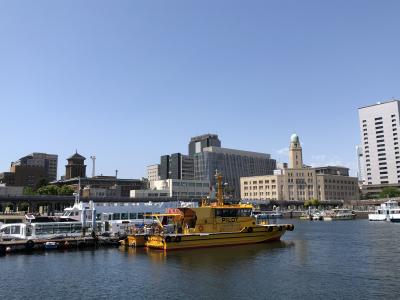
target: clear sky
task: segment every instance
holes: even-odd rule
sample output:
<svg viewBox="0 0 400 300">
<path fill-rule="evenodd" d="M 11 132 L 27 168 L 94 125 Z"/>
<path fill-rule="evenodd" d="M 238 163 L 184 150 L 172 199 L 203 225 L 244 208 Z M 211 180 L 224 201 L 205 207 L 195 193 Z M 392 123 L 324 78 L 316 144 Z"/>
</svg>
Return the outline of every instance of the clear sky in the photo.
<svg viewBox="0 0 400 300">
<path fill-rule="evenodd" d="M 65 159 L 77 149 L 83 156 L 97 155 L 97 173 L 113 175 L 116 168 L 120 176 L 128 178 L 145 176 L 145 166 L 159 161 L 160 155 L 176 152 L 187 153 L 187 145 L 191 136 L 211 132 L 219 135 L 224 147 L 269 153 L 279 160 L 287 160 L 286 151 L 291 133 L 298 133 L 303 145 L 304 159 L 307 164 L 342 164 L 352 168 L 352 174 L 356 172 L 355 146 L 359 143 L 358 107 L 400 96 L 400 1 L 360 1 L 283 0 L 238 1 L 232 0 L 88 1 L 74 0 L 62 1 L 0 1 L 0 118 L 1 122 L 0 171 L 7 171 L 11 162 L 30 152 L 43 152 L 59 154 L 59 177 L 65 173 Z M 92 165 L 88 160 L 88 174 Z"/>
</svg>

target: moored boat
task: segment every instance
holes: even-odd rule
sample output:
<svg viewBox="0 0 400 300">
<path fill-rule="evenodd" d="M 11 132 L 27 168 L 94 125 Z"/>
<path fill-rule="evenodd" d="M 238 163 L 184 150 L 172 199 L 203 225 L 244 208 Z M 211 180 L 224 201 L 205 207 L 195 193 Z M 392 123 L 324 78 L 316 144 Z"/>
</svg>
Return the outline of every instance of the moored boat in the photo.
<svg viewBox="0 0 400 300">
<path fill-rule="evenodd" d="M 154 216 L 158 225 L 158 233 L 148 234 L 146 245 L 149 248 L 163 250 L 171 250 L 235 245 L 266 242 L 279 240 L 287 230 L 291 231 L 295 227 L 291 224 L 257 224 L 256 218 L 251 215 L 253 207 L 248 204 L 225 204 L 222 188 L 222 176 L 217 173 L 217 202 L 212 204 L 204 202 L 201 207 L 185 208 L 178 208 L 177 214 L 162 215 L 162 214 Z"/>
<path fill-rule="evenodd" d="M 385 221 L 400 222 L 400 207 L 399 207 L 397 202 L 392 200 L 386 201 L 388 202 L 383 203 L 376 209 L 374 213 L 369 214 L 368 217 L 370 221 Z"/>
<path fill-rule="evenodd" d="M 324 214 L 323 219 L 324 221 L 343 220 L 351 220 L 355 219 L 356 215 L 354 212 L 348 209 L 342 209 L 334 209 L 330 211 L 328 211 Z"/>
</svg>

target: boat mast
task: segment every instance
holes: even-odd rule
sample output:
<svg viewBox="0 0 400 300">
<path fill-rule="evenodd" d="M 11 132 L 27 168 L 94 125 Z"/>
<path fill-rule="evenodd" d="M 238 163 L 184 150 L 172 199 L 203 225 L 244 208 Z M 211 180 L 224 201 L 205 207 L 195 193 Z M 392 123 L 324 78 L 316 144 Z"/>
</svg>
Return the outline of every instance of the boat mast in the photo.
<svg viewBox="0 0 400 300">
<path fill-rule="evenodd" d="M 222 181 L 222 175 L 216 169 L 216 174 L 215 176 L 217 180 L 217 196 L 216 194 L 217 201 L 217 205 L 222 206 L 224 205 L 224 197 Z"/>
</svg>

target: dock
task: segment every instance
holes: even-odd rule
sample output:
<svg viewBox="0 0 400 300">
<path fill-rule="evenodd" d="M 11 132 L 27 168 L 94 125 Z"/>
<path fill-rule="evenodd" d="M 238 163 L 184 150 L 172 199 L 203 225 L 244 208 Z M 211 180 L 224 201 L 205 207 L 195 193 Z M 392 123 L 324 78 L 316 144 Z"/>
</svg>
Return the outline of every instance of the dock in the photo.
<svg viewBox="0 0 400 300">
<path fill-rule="evenodd" d="M 119 238 L 115 237 L 101 237 L 103 236 L 96 237 L 86 236 L 84 237 L 66 237 L 55 239 L 46 239 L 24 240 L 0 241 L 0 256 L 9 253 L 21 253 L 25 252 L 58 250 L 77 249 L 95 248 L 104 247 L 115 247 L 119 245 Z"/>
</svg>

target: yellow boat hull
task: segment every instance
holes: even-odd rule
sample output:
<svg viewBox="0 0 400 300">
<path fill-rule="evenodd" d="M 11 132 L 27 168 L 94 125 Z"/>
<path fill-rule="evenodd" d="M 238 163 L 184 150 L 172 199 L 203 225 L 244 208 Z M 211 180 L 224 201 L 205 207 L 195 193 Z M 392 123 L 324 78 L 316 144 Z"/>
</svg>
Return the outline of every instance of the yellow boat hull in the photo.
<svg viewBox="0 0 400 300">
<path fill-rule="evenodd" d="M 149 236 L 146 245 L 149 248 L 161 250 L 175 250 L 193 248 L 215 247 L 222 246 L 227 246 L 278 241 L 287 230 L 293 230 L 294 226 L 292 225 L 257 225 L 259 226 L 252 227 L 250 231 L 232 232 L 204 233 L 183 234 L 153 235 Z"/>
</svg>

